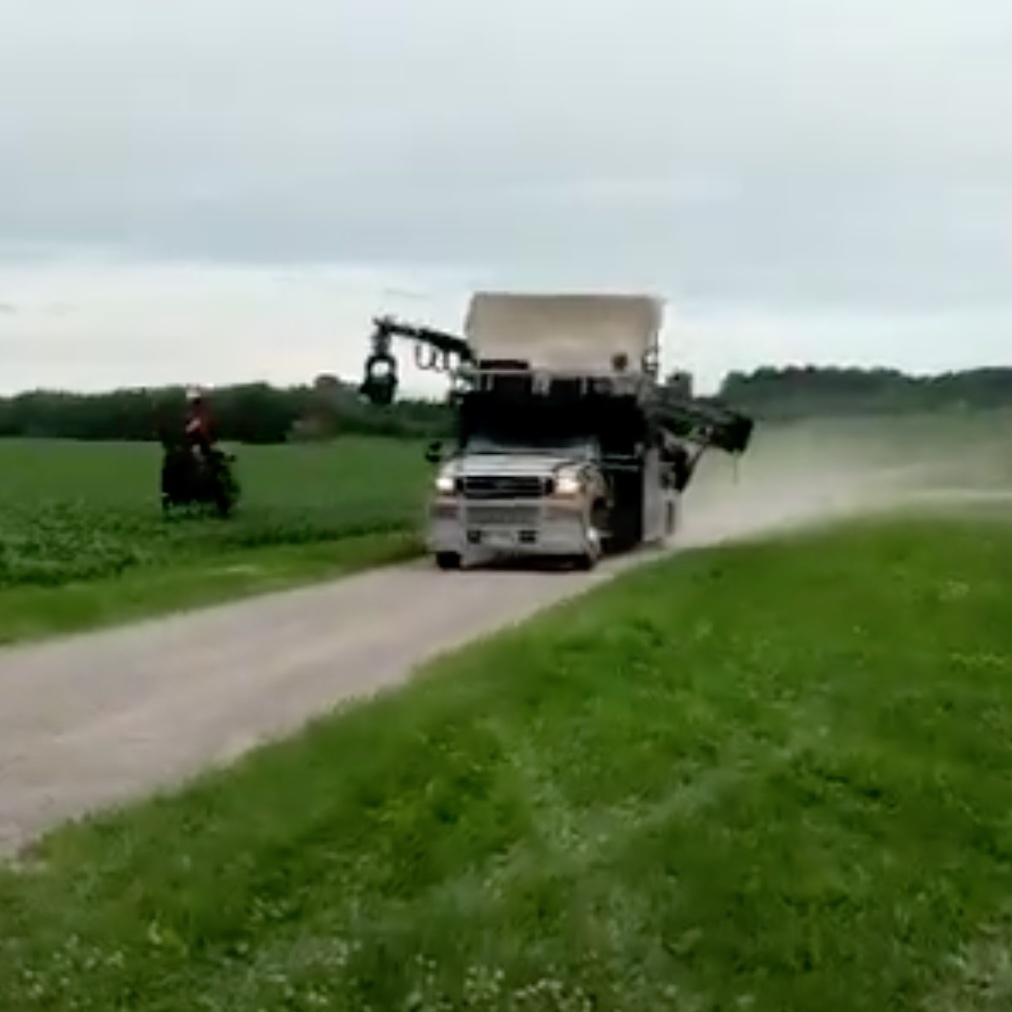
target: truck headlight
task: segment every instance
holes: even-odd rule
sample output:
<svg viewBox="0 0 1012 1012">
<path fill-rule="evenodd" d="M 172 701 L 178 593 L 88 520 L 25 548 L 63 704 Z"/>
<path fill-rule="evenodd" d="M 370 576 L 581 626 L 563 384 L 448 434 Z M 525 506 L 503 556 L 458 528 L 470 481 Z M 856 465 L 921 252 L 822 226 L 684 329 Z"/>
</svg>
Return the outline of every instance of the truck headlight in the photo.
<svg viewBox="0 0 1012 1012">
<path fill-rule="evenodd" d="M 438 475 L 435 480 L 435 491 L 441 495 L 450 495 L 454 494 L 456 485 L 456 479 L 454 474 L 445 472 Z"/>
<path fill-rule="evenodd" d="M 559 496 L 570 497 L 578 495 L 582 489 L 582 484 L 579 473 L 575 471 L 563 471 L 558 474 L 555 479 L 555 494 Z"/>
</svg>

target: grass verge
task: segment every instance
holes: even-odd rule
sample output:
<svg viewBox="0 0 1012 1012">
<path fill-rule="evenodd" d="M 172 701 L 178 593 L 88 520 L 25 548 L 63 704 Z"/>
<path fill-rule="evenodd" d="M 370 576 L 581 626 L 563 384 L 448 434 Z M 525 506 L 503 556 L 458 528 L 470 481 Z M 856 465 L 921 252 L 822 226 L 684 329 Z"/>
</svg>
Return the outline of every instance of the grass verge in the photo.
<svg viewBox="0 0 1012 1012">
<path fill-rule="evenodd" d="M 1012 1005 L 1007 953 L 1012 936 L 1012 624 L 1009 619 L 1012 525 L 978 518 L 872 522 L 799 539 L 710 550 L 662 561 L 513 631 L 445 660 L 406 688 L 319 722 L 295 740 L 256 752 L 231 771 L 209 774 L 183 792 L 55 833 L 37 848 L 27 871 L 0 874 L 0 1006 L 21 1010 L 373 1009 L 595 1010 L 998 1010 Z"/>
<path fill-rule="evenodd" d="M 327 542 L 263 547 L 213 554 L 200 561 L 189 559 L 125 571 L 122 575 L 50 587 L 26 585 L 0 588 L 0 644 L 9 644 L 121 623 L 145 617 L 201 607 L 326 579 L 411 558 L 422 552 L 418 537 L 408 532 L 373 534 Z"/>
</svg>

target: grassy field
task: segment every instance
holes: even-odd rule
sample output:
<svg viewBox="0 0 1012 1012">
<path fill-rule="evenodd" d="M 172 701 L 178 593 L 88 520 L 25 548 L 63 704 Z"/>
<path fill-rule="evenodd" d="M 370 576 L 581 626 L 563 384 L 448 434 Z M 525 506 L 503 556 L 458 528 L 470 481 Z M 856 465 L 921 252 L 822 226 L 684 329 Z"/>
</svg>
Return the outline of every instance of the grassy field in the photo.
<svg viewBox="0 0 1012 1012">
<path fill-rule="evenodd" d="M 351 438 L 330 445 L 239 448 L 239 474 L 245 495 L 238 515 L 226 523 L 212 518 L 164 523 L 157 496 L 161 448 L 154 445 L 0 440 L 0 645 L 291 586 L 418 554 L 418 532 L 430 475 L 419 443 Z M 1012 478 L 1012 454 L 1004 451 L 1010 415 L 969 413 L 929 418 L 830 420 L 761 427 L 743 467 L 755 476 L 769 472 L 803 478 L 815 468 L 889 465 L 950 460 L 955 475 L 973 457 L 976 485 L 989 479 L 1002 484 Z M 984 455 L 992 461 L 982 473 L 976 461 Z M 726 463 L 718 461 L 712 472 L 726 474 Z M 708 481 L 706 467 L 693 492 Z"/>
<path fill-rule="evenodd" d="M 427 489 L 428 466 L 417 443 L 349 438 L 331 446 L 240 447 L 238 467 L 244 498 L 236 517 L 226 522 L 211 518 L 163 522 L 158 493 L 161 452 L 157 445 L 72 443 L 0 440 L 0 642 L 51 631 L 63 631 L 119 617 L 201 603 L 401 557 L 417 550 L 414 537 Z"/>
<path fill-rule="evenodd" d="M 20 1010 L 436 1010 L 747 1010 L 751 1012 L 994 1011 L 1012 1008 L 1012 624 L 1009 620 L 1012 521 L 993 510 L 973 516 L 871 521 L 792 539 L 702 551 L 653 564 L 520 628 L 441 662 L 405 689 L 320 722 L 298 739 L 257 752 L 231 771 L 211 774 L 184 791 L 54 835 L 0 880 L 0 1006 Z"/>
</svg>

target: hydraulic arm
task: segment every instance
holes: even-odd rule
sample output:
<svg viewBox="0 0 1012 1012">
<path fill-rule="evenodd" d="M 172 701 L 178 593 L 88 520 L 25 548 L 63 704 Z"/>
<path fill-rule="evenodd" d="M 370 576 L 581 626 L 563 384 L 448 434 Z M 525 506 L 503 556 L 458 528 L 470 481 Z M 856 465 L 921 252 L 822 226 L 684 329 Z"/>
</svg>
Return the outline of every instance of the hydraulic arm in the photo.
<svg viewBox="0 0 1012 1012">
<path fill-rule="evenodd" d="M 415 340 L 415 362 L 420 369 L 451 373 L 462 365 L 476 361 L 473 352 L 466 340 L 459 336 L 428 327 L 401 322 L 390 316 L 374 318 L 374 328 L 371 338 L 371 351 L 365 362 L 365 376 L 359 391 L 374 404 L 387 406 L 394 400 L 398 383 L 397 362 L 391 350 L 392 338 L 396 336 Z"/>
<path fill-rule="evenodd" d="M 754 426 L 753 419 L 725 406 L 695 398 L 688 398 L 674 391 L 661 388 L 657 392 L 655 404 L 656 417 L 659 424 L 676 436 L 704 448 L 713 447 L 734 455 L 744 454 L 750 443 Z"/>
</svg>

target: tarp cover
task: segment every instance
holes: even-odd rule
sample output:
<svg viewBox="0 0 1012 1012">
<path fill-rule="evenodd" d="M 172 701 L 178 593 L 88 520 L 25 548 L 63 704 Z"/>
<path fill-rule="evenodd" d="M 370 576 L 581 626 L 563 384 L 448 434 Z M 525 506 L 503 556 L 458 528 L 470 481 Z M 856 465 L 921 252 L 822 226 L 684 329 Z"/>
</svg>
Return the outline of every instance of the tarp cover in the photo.
<svg viewBox="0 0 1012 1012">
<path fill-rule="evenodd" d="M 581 294 L 527 294 L 503 292 L 478 292 L 472 297 L 465 325 L 465 335 L 480 359 L 516 359 L 528 361 L 533 368 L 606 372 L 611 371 L 613 357 L 621 353 L 628 357 L 628 372 L 641 372 L 644 357 L 654 346 L 663 319 L 663 304 L 660 299 L 647 295 Z"/>
</svg>

